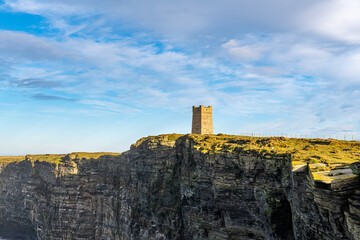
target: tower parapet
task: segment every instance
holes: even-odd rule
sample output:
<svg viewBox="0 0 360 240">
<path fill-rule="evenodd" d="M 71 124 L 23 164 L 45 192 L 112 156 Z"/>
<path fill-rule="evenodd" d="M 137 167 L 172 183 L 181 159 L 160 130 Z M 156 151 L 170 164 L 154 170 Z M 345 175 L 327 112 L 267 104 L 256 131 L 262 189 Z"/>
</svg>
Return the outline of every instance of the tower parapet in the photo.
<svg viewBox="0 0 360 240">
<path fill-rule="evenodd" d="M 213 134 L 213 129 L 212 110 L 212 106 L 204 107 L 206 106 L 200 105 L 199 107 L 193 106 L 193 110 L 192 129 L 192 133 L 197 134 Z"/>
</svg>

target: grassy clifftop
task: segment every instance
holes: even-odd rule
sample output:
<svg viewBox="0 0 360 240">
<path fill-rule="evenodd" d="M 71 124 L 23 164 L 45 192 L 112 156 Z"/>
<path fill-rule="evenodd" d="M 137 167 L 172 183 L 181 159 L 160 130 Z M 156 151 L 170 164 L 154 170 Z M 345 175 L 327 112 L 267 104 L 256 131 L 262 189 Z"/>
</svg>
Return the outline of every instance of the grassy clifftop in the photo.
<svg viewBox="0 0 360 240">
<path fill-rule="evenodd" d="M 353 163 L 359 164 L 360 160 L 360 141 L 346 141 L 331 139 L 310 139 L 296 138 L 274 137 L 255 137 L 224 135 L 220 134 L 218 135 L 189 135 L 195 142 L 194 148 L 204 153 L 210 154 L 218 152 L 234 152 L 254 151 L 265 157 L 270 157 L 283 154 L 291 155 L 293 171 L 306 171 L 308 165 L 309 166 L 311 178 L 316 182 L 322 182 L 330 185 L 335 182 L 341 180 L 352 181 L 356 182 L 357 176 L 354 174 L 359 174 L 358 170 L 354 169 Z"/>
<path fill-rule="evenodd" d="M 293 162 L 309 163 L 311 164 L 324 163 L 330 165 L 334 165 L 341 164 L 346 165 L 360 161 L 360 141 L 346 141 L 331 139 L 310 139 L 296 138 L 274 137 L 254 137 L 218 134 L 219 135 L 204 135 L 191 134 L 187 135 L 195 142 L 194 148 L 204 153 L 209 154 L 221 152 L 228 152 L 255 151 L 263 155 L 280 154 L 291 154 Z M 116 153 L 100 152 L 96 153 L 74 152 L 76 153 L 64 154 L 26 155 L 27 156 L 0 156 L 0 163 L 7 163 L 27 159 L 33 161 L 45 161 L 55 163 L 59 163 L 63 158 L 67 156 L 73 159 L 95 159 L 105 155 L 120 155 L 120 153 Z M 147 140 L 152 141 L 174 141 L 185 135 L 177 134 L 165 134 L 157 136 L 151 136 L 142 138 L 132 145 L 135 147 L 138 146 L 143 142 Z"/>
<path fill-rule="evenodd" d="M 5 164 L 13 162 L 17 162 L 20 161 L 25 160 L 25 156 L 0 156 L 0 164 Z"/>
<path fill-rule="evenodd" d="M 0 164 L 7 164 L 13 162 L 17 162 L 25 160 L 36 161 L 54 163 L 58 164 L 66 158 L 77 159 L 97 159 L 102 156 L 109 155 L 113 156 L 120 155 L 122 154 L 120 153 L 104 152 L 96 152 L 92 153 L 84 152 L 73 152 L 75 153 L 63 154 L 38 154 L 34 155 L 18 156 L 0 156 Z"/>
<path fill-rule="evenodd" d="M 296 138 L 274 137 L 252 137 L 220 134 L 216 135 L 193 135 L 192 133 L 191 137 L 196 143 L 195 147 L 203 152 L 207 152 L 211 153 L 216 152 L 249 151 L 255 151 L 266 154 L 292 154 L 292 161 L 297 161 L 309 163 L 347 164 L 350 164 L 360 160 L 360 142 L 356 141 L 346 141 L 331 139 L 310 139 Z"/>
</svg>

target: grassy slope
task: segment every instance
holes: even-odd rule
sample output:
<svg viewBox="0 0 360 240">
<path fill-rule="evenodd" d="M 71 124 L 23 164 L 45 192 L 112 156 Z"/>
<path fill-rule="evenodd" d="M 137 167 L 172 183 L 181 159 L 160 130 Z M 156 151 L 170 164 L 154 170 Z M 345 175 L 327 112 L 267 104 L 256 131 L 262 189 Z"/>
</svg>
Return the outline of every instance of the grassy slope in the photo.
<svg viewBox="0 0 360 240">
<path fill-rule="evenodd" d="M 117 155 L 121 155 L 121 153 L 103 152 L 88 153 L 86 152 L 73 152 L 75 153 L 65 154 L 39 154 L 35 155 L 17 156 L 0 156 L 0 164 L 7 164 L 13 162 L 18 162 L 27 159 L 31 161 L 42 161 L 59 164 L 62 160 L 64 157 L 69 156 L 73 159 L 97 159 L 102 156 L 106 155 L 110 155 L 114 156 Z"/>
<path fill-rule="evenodd" d="M 220 134 L 216 135 L 199 135 L 191 134 L 189 135 L 195 142 L 195 148 L 205 153 L 225 152 L 253 150 L 265 154 L 281 154 L 286 153 L 291 154 L 294 163 L 325 163 L 328 165 L 342 164 L 347 165 L 360 160 L 360 142 L 356 141 L 346 141 L 330 139 L 306 139 L 296 138 L 274 137 L 252 137 Z M 66 154 L 48 154 L 44 155 L 27 155 L 26 158 L 32 160 L 46 161 L 55 163 L 59 163 Z M 146 140 L 151 140 L 174 141 L 184 135 L 176 134 L 165 134 L 163 135 L 146 137 L 139 140 L 134 146 L 138 146 L 142 142 Z M 103 155 L 118 155 L 121 153 L 109 153 L 105 152 L 93 153 L 78 152 L 69 154 L 71 158 L 84 158 L 88 159 L 93 158 L 98 158 Z M 25 156 L 19 156 L 15 157 L 0 157 L 0 163 L 6 163 L 24 160 Z"/>
<path fill-rule="evenodd" d="M 21 161 L 25 159 L 25 156 L 0 156 L 0 164 L 6 164 L 8 163 Z"/>
<path fill-rule="evenodd" d="M 178 134 L 172 133 L 174 134 L 165 134 L 154 136 L 143 137 L 140 139 L 134 144 L 132 146 L 136 147 L 140 145 L 142 143 L 147 140 L 153 141 L 154 140 L 158 140 L 168 142 L 172 141 L 176 141 L 179 137 L 184 136 L 184 134 Z"/>
<path fill-rule="evenodd" d="M 229 152 L 239 150 L 254 150 L 261 153 L 273 153 L 280 154 L 287 153 L 292 155 L 292 159 L 297 162 L 316 163 L 339 164 L 350 164 L 360 160 L 360 142 L 356 141 L 346 141 L 330 139 L 308 139 L 296 138 L 274 137 L 252 137 L 220 134 L 218 135 L 189 135 L 197 142 L 195 147 L 204 152 L 209 151 L 210 153 L 215 152 Z"/>
</svg>

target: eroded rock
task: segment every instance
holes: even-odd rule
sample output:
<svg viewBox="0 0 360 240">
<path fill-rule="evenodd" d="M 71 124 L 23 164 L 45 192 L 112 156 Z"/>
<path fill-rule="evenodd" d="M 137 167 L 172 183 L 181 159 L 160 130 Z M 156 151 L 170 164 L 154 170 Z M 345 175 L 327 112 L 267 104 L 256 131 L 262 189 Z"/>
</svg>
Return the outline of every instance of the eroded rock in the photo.
<svg viewBox="0 0 360 240">
<path fill-rule="evenodd" d="M 57 163 L 47 163 L 30 159 L 2 166 L 0 177 L 0 231 L 11 228 L 38 239 L 133 239 L 137 240 L 158 239 L 174 239 L 195 240 L 206 239 L 219 240 L 242 239 L 360 239 L 360 201 L 359 178 L 349 167 L 318 171 L 302 162 L 292 163 L 291 154 L 259 153 L 255 151 L 236 149 L 222 152 L 217 149 L 204 151 L 197 146 L 190 136 L 176 137 L 165 136 L 145 138 L 132 146 L 131 150 L 121 155 L 105 155 L 98 158 L 87 159 L 79 155 L 68 155 Z"/>
</svg>

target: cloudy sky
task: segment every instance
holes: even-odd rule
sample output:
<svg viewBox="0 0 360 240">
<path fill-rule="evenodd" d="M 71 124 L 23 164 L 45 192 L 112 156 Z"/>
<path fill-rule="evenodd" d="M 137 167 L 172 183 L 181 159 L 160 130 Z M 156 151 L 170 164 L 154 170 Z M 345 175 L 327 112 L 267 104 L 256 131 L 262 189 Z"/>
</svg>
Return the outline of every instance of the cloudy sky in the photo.
<svg viewBox="0 0 360 240">
<path fill-rule="evenodd" d="M 360 137 L 360 1 L 356 0 L 186 0 L 173 1 L 163 0 L 61 0 L 0 0 L 0 155 L 35 153 L 63 153 L 75 151 L 124 151 L 140 137 L 165 133 L 188 133 L 191 129 L 191 105 L 213 105 L 214 131 L 231 134 L 255 133 L 262 134 L 290 134 L 335 137 Z"/>
</svg>

